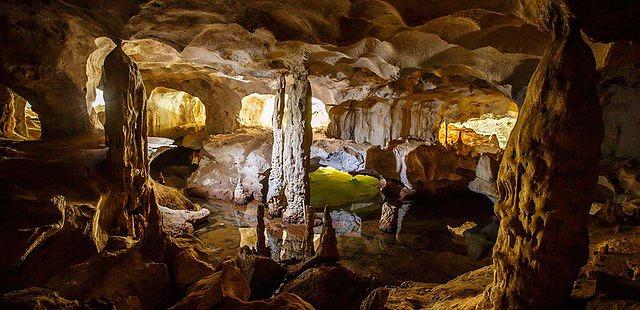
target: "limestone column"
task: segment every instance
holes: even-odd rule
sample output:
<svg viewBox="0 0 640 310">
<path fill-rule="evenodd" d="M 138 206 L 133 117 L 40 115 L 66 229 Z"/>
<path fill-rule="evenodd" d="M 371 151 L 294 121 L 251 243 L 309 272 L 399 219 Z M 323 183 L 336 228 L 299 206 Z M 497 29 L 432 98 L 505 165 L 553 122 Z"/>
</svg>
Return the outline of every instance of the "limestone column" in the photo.
<svg viewBox="0 0 640 310">
<path fill-rule="evenodd" d="M 284 222 L 301 224 L 307 219 L 311 218 L 310 201 L 310 187 L 309 176 L 312 136 L 311 120 L 312 104 L 311 88 L 307 71 L 293 73 L 293 84 L 290 88 L 288 99 L 285 103 L 284 132 L 283 173 L 286 186 L 285 193 L 287 205 L 283 215 Z"/>
<path fill-rule="evenodd" d="M 13 131 L 14 131 L 15 123 L 14 115 L 15 111 L 14 104 L 14 97 L 12 91 L 6 87 L 0 84 L 0 137 L 10 138 L 14 136 Z"/>
<path fill-rule="evenodd" d="M 286 84 L 285 75 L 281 75 L 279 83 L 279 87 L 275 97 L 274 106 L 272 117 L 273 143 L 272 150 L 271 171 L 269 175 L 267 196 L 268 212 L 270 217 L 280 217 L 286 205 L 283 161 L 284 145 L 283 118 L 284 117 Z"/>
<path fill-rule="evenodd" d="M 592 53 L 580 36 L 580 29 L 570 14 L 550 17 L 553 41 L 540 63 L 528 87 L 528 93 L 504 155 L 498 178 L 498 191 L 501 199 L 494 208 L 501 223 L 493 255 L 495 271 L 493 284 L 487 288 L 481 308 L 514 309 L 553 309 L 562 307 L 569 297 L 580 268 L 587 262 L 588 253 L 587 217 L 592 194 L 597 184 L 599 152 L 603 134 L 602 116 L 596 92 L 596 70 Z M 553 16 L 563 12 L 551 11 Z"/>
<path fill-rule="evenodd" d="M 153 201 L 152 188 L 149 183 L 149 165 L 147 151 L 147 111 L 145 90 L 141 76 L 135 63 L 118 46 L 106 57 L 104 70 L 105 112 L 106 119 L 105 126 L 105 131 L 108 147 L 105 171 L 110 178 L 109 191 L 99 209 L 100 226 L 110 235 L 125 235 L 137 237 L 141 237 L 146 227 L 150 212 L 158 212 Z M 158 214 L 151 214 L 153 219 Z"/>
</svg>

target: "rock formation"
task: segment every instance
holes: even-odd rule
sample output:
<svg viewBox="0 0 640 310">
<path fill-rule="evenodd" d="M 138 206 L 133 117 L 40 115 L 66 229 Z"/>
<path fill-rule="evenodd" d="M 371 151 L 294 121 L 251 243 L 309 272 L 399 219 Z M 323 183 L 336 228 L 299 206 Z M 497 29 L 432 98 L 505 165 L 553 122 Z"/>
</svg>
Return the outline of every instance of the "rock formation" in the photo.
<svg viewBox="0 0 640 310">
<path fill-rule="evenodd" d="M 275 98 L 272 119 L 273 141 L 271 163 L 271 170 L 269 176 L 269 180 L 268 193 L 266 199 L 268 206 L 268 212 L 271 217 L 277 217 L 282 216 L 282 212 L 286 207 L 287 199 L 286 201 L 285 190 L 286 185 L 284 177 L 285 172 L 285 168 L 283 164 L 284 160 L 284 152 L 285 138 L 283 128 L 283 121 L 285 109 L 285 105 L 286 81 L 285 76 L 281 76 L 278 89 Z"/>
<path fill-rule="evenodd" d="M 498 179 L 498 189 L 501 199 L 494 208 L 500 220 L 500 228 L 493 255 L 495 272 L 494 283 L 486 290 L 486 298 L 494 308 L 532 308 L 557 307 L 566 303 L 579 270 L 586 261 L 588 254 L 587 217 L 591 192 L 595 189 L 597 178 L 597 163 L 602 136 L 602 121 L 595 88 L 595 64 L 590 50 L 580 36 L 579 26 L 564 6 L 549 8 L 548 22 L 553 36 L 552 44 L 544 56 L 529 85 L 526 100 L 504 156 Z"/>
<path fill-rule="evenodd" d="M 15 122 L 15 115 L 16 111 L 14 104 L 14 97 L 12 92 L 7 88 L 1 85 L 0 86 L 0 137 L 4 137 L 9 138 L 13 136 L 14 129 L 16 125 Z"/>
<path fill-rule="evenodd" d="M 398 218 L 399 208 L 393 205 L 388 202 L 385 202 L 382 207 L 381 217 L 379 223 L 379 229 L 384 232 L 389 233 L 395 233 L 397 229 L 398 225 Z"/>
<path fill-rule="evenodd" d="M 159 212 L 151 206 L 156 204 L 152 197 L 152 188 L 149 182 L 149 167 L 147 151 L 147 141 L 146 96 L 144 86 L 136 65 L 119 47 L 117 47 L 106 57 L 104 75 L 106 114 L 105 132 L 108 147 L 105 169 L 112 179 L 113 184 L 108 194 L 104 196 L 99 207 L 98 223 L 104 234 L 141 237 L 148 223 L 146 219 L 150 213 Z"/>
<path fill-rule="evenodd" d="M 304 223 L 308 226 L 313 226 L 313 214 L 310 203 L 310 184 L 309 180 L 312 138 L 311 117 L 311 88 L 307 71 L 293 71 L 293 77 L 294 81 L 290 88 L 288 98 L 285 102 L 283 132 L 283 174 L 285 182 L 285 193 L 287 204 L 283 214 L 283 219 L 289 223 Z"/>
<path fill-rule="evenodd" d="M 588 308 L 638 308 L 638 280 L 640 276 L 640 131 L 639 84 L 640 2 L 627 0 L 316 0 L 312 1 L 92 0 L 39 1 L 0 0 L 0 291 L 0 308 L 137 309 L 461 309 L 567 308 L 572 297 Z M 380 187 L 366 183 L 373 195 L 324 212 L 322 223 L 310 204 L 310 186 L 317 190 L 333 179 L 310 184 L 309 173 L 322 166 L 378 178 Z M 469 189 L 496 201 L 494 218 L 487 200 Z M 354 187 L 364 179 L 341 174 Z M 375 274 L 374 280 L 357 273 Z"/>
</svg>

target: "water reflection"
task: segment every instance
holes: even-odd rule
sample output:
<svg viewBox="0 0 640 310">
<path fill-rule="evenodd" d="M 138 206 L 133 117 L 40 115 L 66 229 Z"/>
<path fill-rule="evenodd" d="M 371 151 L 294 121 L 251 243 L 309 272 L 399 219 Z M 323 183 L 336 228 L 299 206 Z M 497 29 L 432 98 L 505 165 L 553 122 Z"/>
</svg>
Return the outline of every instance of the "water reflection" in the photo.
<svg viewBox="0 0 640 310">
<path fill-rule="evenodd" d="M 405 204 L 400 206 L 398 218 L 398 228 L 395 234 L 382 233 L 378 228 L 382 202 L 378 199 L 370 202 L 349 204 L 333 207 L 331 213 L 341 256 L 341 264 L 355 272 L 372 275 L 384 281 L 402 281 L 443 282 L 465 272 L 476 269 L 491 262 L 488 257 L 480 261 L 467 257 L 467 245 L 454 241 L 454 235 L 448 230 L 447 225 L 454 227 L 472 221 L 482 227 L 491 221 L 492 210 L 491 203 L 483 196 L 465 192 Z M 234 256 L 241 245 L 256 246 L 256 213 L 257 205 L 237 206 L 212 201 L 201 204 L 212 211 L 212 217 L 207 225 L 196 232 L 197 236 L 204 242 L 221 249 L 224 255 Z M 300 225 L 286 225 L 277 219 L 270 221 L 266 220 L 266 240 L 274 259 L 281 261 L 295 260 L 301 258 L 305 229 Z M 321 232 L 321 224 L 314 228 L 316 242 Z M 316 218 L 321 218 L 320 209 Z"/>
</svg>

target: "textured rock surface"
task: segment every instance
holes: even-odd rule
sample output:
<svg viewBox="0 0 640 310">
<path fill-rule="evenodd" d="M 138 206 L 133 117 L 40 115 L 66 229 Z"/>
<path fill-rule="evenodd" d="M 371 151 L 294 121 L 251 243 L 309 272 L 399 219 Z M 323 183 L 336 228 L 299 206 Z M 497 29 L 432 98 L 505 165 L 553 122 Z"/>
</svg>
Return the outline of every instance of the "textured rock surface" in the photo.
<svg viewBox="0 0 640 310">
<path fill-rule="evenodd" d="M 499 166 L 499 161 L 496 161 L 492 156 L 484 155 L 479 160 L 478 166 L 476 168 L 476 178 L 470 182 L 468 187 L 472 191 L 485 195 L 495 203 L 500 199 L 497 190 L 497 178 Z"/>
<path fill-rule="evenodd" d="M 14 103 L 14 96 L 12 92 L 7 88 L 1 85 L 0 86 L 0 137 L 11 138 L 13 135 L 14 129 L 16 126 L 15 119 L 15 115 L 16 111 Z"/>
<path fill-rule="evenodd" d="M 76 309 L 82 309 L 82 308 L 78 301 L 65 299 L 59 296 L 57 292 L 49 289 L 36 287 L 32 287 L 26 289 L 5 294 L 0 300 L 0 306 L 9 309 L 69 309 L 67 310 Z"/>
<path fill-rule="evenodd" d="M 151 308 L 159 306 L 165 299 L 166 295 L 169 291 L 169 276 L 166 264 L 151 261 L 141 250 L 134 248 L 113 253 L 103 252 L 82 263 L 72 266 L 51 279 L 47 285 L 59 292 L 60 296 L 72 300 L 76 299 L 81 300 L 98 299 L 103 298 L 113 303 L 116 308 Z"/>
<path fill-rule="evenodd" d="M 379 229 L 384 232 L 389 233 L 395 233 L 398 227 L 398 218 L 399 208 L 393 205 L 388 202 L 385 202 L 382 207 L 381 217 L 379 223 Z"/>
<path fill-rule="evenodd" d="M 248 128 L 234 134 L 216 135 L 206 141 L 203 148 L 200 152 L 200 161 L 197 170 L 188 178 L 186 190 L 196 195 L 243 203 L 256 199 L 262 200 L 262 187 L 259 181 L 262 174 L 269 169 L 271 153 L 271 132 L 258 129 Z"/>
<path fill-rule="evenodd" d="M 158 208 L 162 217 L 162 227 L 165 232 L 170 235 L 178 235 L 186 233 L 192 234 L 195 231 L 193 226 L 206 220 L 210 213 L 209 209 L 201 209 L 197 211 L 179 210 L 173 210 L 159 205 Z"/>
<path fill-rule="evenodd" d="M 370 291 L 373 284 L 367 279 L 361 278 L 346 268 L 339 266 L 334 267 L 321 267 L 309 269 L 302 273 L 295 279 L 285 285 L 283 291 L 296 294 L 319 310 L 326 309 L 335 309 L 339 308 L 350 309 L 358 309 L 362 301 L 366 298 Z"/>
<path fill-rule="evenodd" d="M 95 211 L 92 207 L 84 205 L 73 205 L 67 202 L 64 196 L 54 196 L 47 198 L 33 198 L 6 200 L 2 200 L 2 218 L 13 220 L 5 225 L 0 229 L 3 238 L 12 242 L 3 242 L 1 247 L 0 264 L 1 291 L 13 288 L 23 288 L 34 285 L 39 286 L 44 284 L 46 280 L 57 272 L 90 257 L 98 252 L 98 243 L 92 232 L 92 221 Z"/>
<path fill-rule="evenodd" d="M 435 194 L 444 190 L 464 189 L 471 179 L 475 168 L 475 160 L 469 157 L 457 155 L 453 150 L 449 150 L 439 144 L 429 145 L 420 142 L 422 141 L 393 141 L 384 149 L 377 147 L 369 149 L 366 160 L 366 168 L 377 172 L 388 181 L 396 181 L 402 183 L 411 193 Z"/>
<path fill-rule="evenodd" d="M 144 228 L 147 224 L 145 218 L 152 212 L 158 212 L 151 207 L 156 204 L 152 199 L 152 188 L 149 182 L 149 170 L 147 137 L 146 98 L 144 86 L 136 65 L 119 47 L 117 47 L 106 57 L 104 74 L 106 113 L 105 131 L 109 148 L 107 152 L 106 165 L 113 182 L 111 190 L 105 197 L 104 201 L 99 207 L 99 214 L 98 223 L 103 233 L 136 236 L 141 237 L 144 233 Z"/>
<path fill-rule="evenodd" d="M 284 140 L 283 147 L 283 168 L 285 184 L 285 193 L 287 204 L 283 214 L 284 221 L 288 223 L 300 223 L 305 222 L 307 226 L 312 226 L 313 220 L 310 198 L 311 193 L 309 177 L 310 168 L 312 136 L 311 119 L 311 88 L 307 71 L 293 73 L 293 83 L 289 92 L 288 99 L 285 103 L 283 131 Z"/>
<path fill-rule="evenodd" d="M 220 270 L 202 279 L 190 286 L 187 292 L 186 297 L 170 308 L 173 309 L 206 309 L 217 308 L 217 305 L 227 299 L 232 299 L 247 300 L 250 294 L 250 289 L 249 284 L 238 268 L 229 262 L 225 262 L 221 266 Z"/>
<path fill-rule="evenodd" d="M 286 81 L 282 75 L 280 82 L 275 98 L 272 116 L 272 122 L 273 138 L 271 164 L 271 171 L 269 175 L 268 187 L 268 191 L 266 199 L 268 206 L 269 215 L 279 217 L 282 213 L 286 206 L 286 197 L 285 195 L 286 181 L 284 177 L 285 173 L 284 158 L 284 151 L 285 139 L 283 127 L 283 121 L 285 109 L 285 103 Z"/>
<path fill-rule="evenodd" d="M 199 99 L 183 92 L 178 92 L 163 88 L 156 88 L 151 94 L 148 99 L 148 131 L 150 136 L 164 137 L 176 139 L 181 137 L 190 130 L 194 130 L 201 129 L 205 127 L 206 114 L 205 107 Z"/>
<path fill-rule="evenodd" d="M 558 15 L 554 21 L 554 39 L 532 79 L 520 117 L 513 132 L 501 166 L 498 181 L 498 189 L 501 200 L 496 206 L 496 213 L 500 220 L 500 228 L 493 256 L 495 271 L 494 283 L 486 290 L 486 297 L 495 308 L 517 307 L 544 307 L 561 305 L 566 302 L 579 269 L 586 261 L 588 253 L 587 218 L 590 198 L 588 194 L 594 190 L 597 180 L 597 166 L 593 164 L 598 160 L 602 134 L 602 120 L 595 90 L 595 65 L 592 54 L 580 36 L 575 24 L 567 15 Z M 553 14 L 567 14 L 561 11 Z"/>
</svg>

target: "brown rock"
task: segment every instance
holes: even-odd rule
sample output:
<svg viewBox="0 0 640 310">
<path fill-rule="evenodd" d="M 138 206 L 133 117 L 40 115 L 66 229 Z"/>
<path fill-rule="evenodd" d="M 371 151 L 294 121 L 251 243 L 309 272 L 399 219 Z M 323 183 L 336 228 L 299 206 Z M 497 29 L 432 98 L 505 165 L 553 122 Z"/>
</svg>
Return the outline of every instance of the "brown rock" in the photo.
<svg viewBox="0 0 640 310">
<path fill-rule="evenodd" d="M 309 269 L 305 271 L 296 278 L 284 286 L 283 291 L 296 294 L 319 310 L 328 309 L 358 309 L 369 293 L 371 284 L 369 280 L 362 278 L 345 268 L 340 266 L 334 266 L 332 267 L 321 267 Z"/>
<path fill-rule="evenodd" d="M 185 290 L 199 280 L 215 272 L 215 270 L 220 263 L 214 250 L 210 248 L 192 235 L 183 235 L 170 238 L 167 249 L 166 260 L 172 279 L 180 290 Z"/>
<path fill-rule="evenodd" d="M 0 249 L 0 290 L 17 289 L 33 286 L 41 286 L 45 283 L 56 273 L 72 265 L 80 262 L 98 253 L 97 239 L 92 235 L 92 222 L 95 210 L 91 207 L 86 205 L 74 205 L 67 203 L 64 196 L 55 196 L 48 199 L 30 199 L 7 201 L 2 201 L 1 218 L 13 219 L 10 223 L 6 223 L 0 227 L 0 235 L 11 242 L 3 242 Z"/>
<path fill-rule="evenodd" d="M 261 256 L 251 252 L 247 247 L 242 247 L 235 261 L 242 273 L 249 283 L 251 293 L 250 300 L 254 300 L 263 299 L 271 297 L 276 290 L 280 285 L 284 279 L 286 272 L 277 262 L 268 257 Z"/>
<path fill-rule="evenodd" d="M 389 289 L 382 287 L 374 290 L 367 297 L 360 306 L 360 310 L 385 310 L 385 305 L 389 296 Z"/>
<path fill-rule="evenodd" d="M 12 91 L 6 87 L 0 84 L 0 137 L 10 138 L 13 137 L 14 129 L 16 125 L 14 115 L 15 115 L 14 98 Z"/>
<path fill-rule="evenodd" d="M 338 244 L 336 236 L 336 232 L 333 226 L 333 222 L 330 211 L 329 211 L 327 206 L 325 206 L 323 217 L 323 223 L 322 230 L 320 238 L 320 242 L 316 252 L 315 259 L 324 262 L 337 262 L 340 258 L 338 250 Z"/>
<path fill-rule="evenodd" d="M 31 309 L 55 309 L 76 310 L 83 309 L 78 301 L 65 299 L 59 296 L 58 292 L 45 288 L 35 287 L 31 287 L 26 289 L 5 294 L 0 300 L 0 307 L 7 309 L 22 309 L 26 310 Z"/>
<path fill-rule="evenodd" d="M 500 228 L 493 255 L 496 273 L 493 285 L 488 288 L 485 295 L 495 308 L 544 308 L 561 306 L 568 300 L 572 285 L 580 269 L 586 262 L 588 255 L 587 217 L 591 200 L 588 193 L 594 192 L 598 177 L 597 164 L 602 136 L 602 118 L 595 90 L 595 64 L 591 52 L 580 36 L 580 32 L 574 21 L 561 10 L 552 16 L 554 40 L 539 66 L 530 84 L 526 100 L 504 156 L 499 174 L 498 189 L 502 200 L 496 205 L 496 213 L 500 220 Z"/>
<path fill-rule="evenodd" d="M 169 290 L 169 276 L 166 264 L 151 261 L 140 249 L 134 247 L 130 249 L 111 253 L 103 252 L 82 263 L 73 266 L 58 274 L 48 282 L 47 286 L 59 292 L 60 296 L 68 299 L 86 301 L 92 299 L 106 299 L 113 303 L 116 308 L 126 308 L 130 307 L 150 309 L 160 306 L 168 296 Z"/>
<path fill-rule="evenodd" d="M 149 182 L 149 163 L 147 153 L 147 139 L 146 98 L 144 85 L 136 64 L 118 46 L 106 57 L 104 75 L 106 111 L 105 132 L 109 148 L 107 152 L 106 169 L 113 182 L 104 202 L 100 207 L 99 216 L 97 223 L 104 234 L 126 235 L 140 237 L 144 234 L 143 227 L 147 224 L 137 219 L 144 219 L 151 212 L 159 212 L 151 207 L 156 204 L 151 198 L 152 187 Z"/>
<path fill-rule="evenodd" d="M 226 299 L 216 306 L 218 309 L 249 310 L 313 310 L 315 308 L 295 294 L 285 292 L 277 295 L 275 297 L 265 300 L 259 300 L 247 302 L 235 299 Z"/>
<path fill-rule="evenodd" d="M 209 309 L 216 308 L 218 304 L 227 299 L 246 301 L 249 298 L 250 292 L 249 284 L 242 274 L 240 270 L 230 262 L 224 262 L 221 266 L 220 270 L 211 275 L 201 279 L 190 287 L 187 292 L 186 297 L 170 308 L 175 310 L 180 309 Z"/>
<path fill-rule="evenodd" d="M 203 208 L 198 211 L 178 210 L 173 210 L 162 206 L 158 206 L 162 219 L 162 228 L 167 234 L 175 236 L 187 233 L 191 235 L 194 231 L 194 225 L 204 221 L 208 218 L 210 211 Z"/>
<path fill-rule="evenodd" d="M 386 202 L 382 206 L 382 210 L 381 217 L 379 223 L 379 229 L 384 232 L 389 233 L 395 233 L 397 229 L 398 224 L 398 220 L 399 208 Z"/>
</svg>

